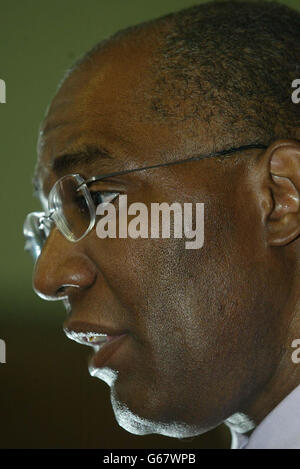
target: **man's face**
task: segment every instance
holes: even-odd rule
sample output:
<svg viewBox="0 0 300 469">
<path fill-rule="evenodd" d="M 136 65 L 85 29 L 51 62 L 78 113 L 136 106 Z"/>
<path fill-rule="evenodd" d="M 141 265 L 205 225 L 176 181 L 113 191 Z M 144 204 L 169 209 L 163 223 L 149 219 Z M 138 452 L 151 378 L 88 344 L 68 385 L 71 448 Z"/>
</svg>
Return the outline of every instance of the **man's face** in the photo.
<svg viewBox="0 0 300 469">
<path fill-rule="evenodd" d="M 205 204 L 205 239 L 203 249 L 185 250 L 185 239 L 98 239 L 95 228 L 79 243 L 70 243 L 54 228 L 35 267 L 34 287 L 42 295 L 51 299 L 67 294 L 71 309 L 63 327 L 75 332 L 101 332 L 118 337 L 93 363 L 93 374 L 110 384 L 113 408 L 120 425 L 134 433 L 160 433 L 172 436 L 184 436 L 198 434 L 215 426 L 233 413 L 246 407 L 273 373 L 278 360 L 284 333 L 281 314 L 285 288 L 279 259 L 274 259 L 266 248 L 258 204 L 247 172 L 253 153 L 249 152 L 238 164 L 210 159 L 124 175 L 101 182 L 100 190 L 121 192 L 128 195 L 128 203 L 142 202 L 149 206 L 151 202 L 201 202 Z M 217 140 L 212 128 L 209 133 L 204 123 L 164 122 L 151 111 L 151 90 L 155 87 L 149 64 L 154 47 L 145 39 L 136 42 L 128 40 L 111 44 L 98 55 L 97 60 L 90 60 L 68 78 L 53 101 L 44 123 L 39 142 L 38 177 L 42 188 L 41 197 L 46 196 L 57 179 L 65 174 L 78 173 L 87 178 L 100 174 L 182 159 L 212 151 Z M 62 155 L 83 153 L 82 160 L 68 166 L 56 165 L 56 172 L 52 166 L 54 160 Z M 88 162 L 85 156 L 87 150 L 103 149 L 102 154 Z M 281 280 L 282 290 L 273 288 Z"/>
</svg>

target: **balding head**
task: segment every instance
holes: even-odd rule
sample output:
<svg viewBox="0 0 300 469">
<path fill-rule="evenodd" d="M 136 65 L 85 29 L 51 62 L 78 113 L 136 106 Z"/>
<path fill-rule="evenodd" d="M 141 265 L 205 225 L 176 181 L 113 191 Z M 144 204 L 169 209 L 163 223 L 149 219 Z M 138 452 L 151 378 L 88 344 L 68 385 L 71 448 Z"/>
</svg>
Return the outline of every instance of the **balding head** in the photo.
<svg viewBox="0 0 300 469">
<path fill-rule="evenodd" d="M 100 43 L 89 52 L 76 64 L 75 69 L 83 62 L 97 60 L 99 53 L 105 48 L 117 43 L 122 45 L 122 54 L 127 55 L 128 51 L 126 44 L 134 44 L 140 50 L 145 46 L 145 60 L 148 51 L 152 51 L 147 58 L 147 72 L 149 76 L 147 94 L 148 100 L 144 117 L 166 121 L 172 126 L 183 120 L 189 121 L 191 129 L 198 120 L 212 135 L 217 134 L 223 145 L 231 144 L 233 140 L 242 144 L 249 139 L 262 140 L 269 143 L 276 138 L 299 138 L 300 109 L 291 102 L 291 84 L 295 77 L 300 55 L 300 13 L 276 2 L 248 1 L 225 1 L 199 5 L 127 29 L 116 34 L 109 40 Z M 138 74 L 134 85 L 138 90 L 143 85 Z"/>
</svg>

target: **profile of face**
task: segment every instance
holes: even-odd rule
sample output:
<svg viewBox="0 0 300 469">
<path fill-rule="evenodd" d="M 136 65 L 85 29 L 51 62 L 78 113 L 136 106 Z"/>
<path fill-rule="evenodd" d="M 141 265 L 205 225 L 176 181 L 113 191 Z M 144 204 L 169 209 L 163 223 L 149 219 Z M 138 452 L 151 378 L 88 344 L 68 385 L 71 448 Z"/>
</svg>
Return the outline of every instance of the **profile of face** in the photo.
<svg viewBox="0 0 300 469">
<path fill-rule="evenodd" d="M 300 148 L 296 140 L 275 141 L 265 149 L 251 149 L 228 158 L 210 158 L 111 177 L 95 184 L 90 190 L 127 194 L 128 203 L 142 202 L 148 206 L 153 202 L 205 203 L 205 240 L 202 249 L 185 250 L 185 239 L 99 238 L 94 227 L 79 243 L 70 242 L 54 226 L 35 265 L 33 281 L 35 291 L 45 299 L 67 299 L 69 306 L 64 328 L 69 337 L 88 343 L 93 333 L 108 334 L 107 344 L 89 361 L 90 373 L 110 386 L 112 404 L 118 423 L 128 431 L 137 434 L 158 433 L 176 437 L 200 434 L 216 426 L 236 412 L 248 412 L 258 402 L 270 383 L 277 380 L 279 367 L 289 363 L 288 352 L 292 318 L 297 299 L 291 292 L 296 270 L 299 232 Z M 155 82 L 149 65 L 156 46 L 156 38 L 149 32 L 136 41 L 129 37 L 112 41 L 99 51 L 95 60 L 85 61 L 67 77 L 50 106 L 39 136 L 37 173 L 41 200 L 45 200 L 56 181 L 66 174 L 80 174 L 85 180 L 96 175 L 174 161 L 224 149 L 216 128 L 209 127 L 203 122 L 159 120 L 150 108 L 150 98 Z"/>
</svg>

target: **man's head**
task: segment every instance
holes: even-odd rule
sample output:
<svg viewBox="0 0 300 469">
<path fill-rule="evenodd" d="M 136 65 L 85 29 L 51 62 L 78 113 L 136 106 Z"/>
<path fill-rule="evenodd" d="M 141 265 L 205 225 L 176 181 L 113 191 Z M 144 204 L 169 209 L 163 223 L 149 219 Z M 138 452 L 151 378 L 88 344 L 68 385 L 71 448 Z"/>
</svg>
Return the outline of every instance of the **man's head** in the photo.
<svg viewBox="0 0 300 469">
<path fill-rule="evenodd" d="M 101 332 L 117 337 L 93 364 L 92 373 L 110 384 L 113 407 L 119 423 L 133 433 L 160 433 L 172 436 L 195 435 L 214 427 L 234 413 L 251 409 L 255 418 L 265 413 L 262 396 L 270 382 L 278 388 L 289 365 L 290 339 L 300 329 L 296 322 L 300 223 L 300 149 L 299 110 L 291 101 L 291 85 L 300 51 L 300 14 L 272 3 L 223 2 L 203 5 L 129 29 L 100 44 L 78 62 L 65 79 L 51 105 L 41 129 L 36 173 L 41 199 L 47 196 L 54 183 L 65 174 L 78 173 L 84 177 L 164 163 L 250 144 L 265 144 L 266 151 L 255 149 L 220 158 L 211 158 L 113 177 L 96 184 L 90 190 L 125 193 L 129 202 L 205 203 L 205 242 L 202 250 L 185 250 L 185 239 L 98 239 L 95 228 L 77 244 L 66 240 L 57 229 L 53 229 L 35 266 L 34 287 L 40 295 L 49 299 L 67 298 L 70 305 L 69 316 L 64 325 L 69 334 Z"/>
</svg>

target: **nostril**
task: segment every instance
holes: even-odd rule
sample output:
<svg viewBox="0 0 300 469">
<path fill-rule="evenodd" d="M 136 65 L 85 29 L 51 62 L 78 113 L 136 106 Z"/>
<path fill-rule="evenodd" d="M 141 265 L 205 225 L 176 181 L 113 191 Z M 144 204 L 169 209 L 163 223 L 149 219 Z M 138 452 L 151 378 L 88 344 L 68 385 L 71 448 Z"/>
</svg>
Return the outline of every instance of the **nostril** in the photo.
<svg viewBox="0 0 300 469">
<path fill-rule="evenodd" d="M 62 284 L 56 291 L 56 296 L 59 297 L 66 296 L 67 294 L 67 290 L 70 288 L 80 288 L 80 286 L 75 284 Z"/>
<path fill-rule="evenodd" d="M 57 296 L 63 293 L 64 293 L 65 289 L 64 285 L 63 287 L 62 285 L 61 287 L 57 289 L 56 294 Z"/>
</svg>

